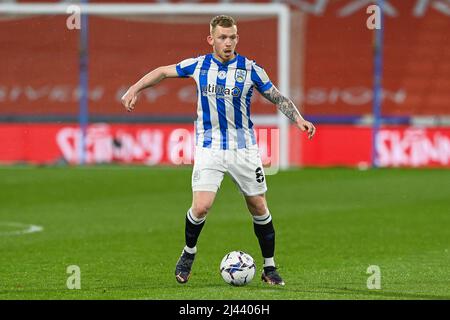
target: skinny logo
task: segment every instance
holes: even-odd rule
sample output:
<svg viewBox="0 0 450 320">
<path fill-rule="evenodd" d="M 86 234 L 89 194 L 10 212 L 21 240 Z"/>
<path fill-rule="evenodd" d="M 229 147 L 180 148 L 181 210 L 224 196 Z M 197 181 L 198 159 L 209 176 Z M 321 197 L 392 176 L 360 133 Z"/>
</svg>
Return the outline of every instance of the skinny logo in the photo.
<svg viewBox="0 0 450 320">
<path fill-rule="evenodd" d="M 68 278 L 66 284 L 68 289 L 81 289 L 81 274 L 80 267 L 76 265 L 71 265 L 67 267 L 66 272 L 67 274 L 71 274 Z"/>
<path fill-rule="evenodd" d="M 81 28 L 81 10 L 80 6 L 75 5 L 71 5 L 67 7 L 66 12 L 66 13 L 71 15 L 66 19 L 66 27 L 70 30 L 75 30 L 73 29 L 80 30 Z"/>
<path fill-rule="evenodd" d="M 369 7 L 368 5 L 366 12 L 367 14 L 371 14 L 368 18 L 366 24 L 367 28 L 370 30 L 379 29 L 377 30 L 381 29 L 381 10 L 379 6 L 375 5 L 370 5 Z"/>
<path fill-rule="evenodd" d="M 373 265 L 369 266 L 366 273 L 369 274 L 371 274 L 372 275 L 368 277 L 367 282 L 367 288 L 370 289 L 381 289 L 381 274 L 380 267 L 376 265 Z"/>
</svg>

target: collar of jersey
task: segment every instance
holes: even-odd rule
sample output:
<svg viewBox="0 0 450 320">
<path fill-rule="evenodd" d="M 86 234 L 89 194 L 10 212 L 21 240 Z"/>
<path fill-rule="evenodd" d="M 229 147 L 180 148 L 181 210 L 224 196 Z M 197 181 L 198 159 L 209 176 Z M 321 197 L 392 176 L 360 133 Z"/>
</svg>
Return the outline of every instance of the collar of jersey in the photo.
<svg viewBox="0 0 450 320">
<path fill-rule="evenodd" d="M 220 66 L 226 66 L 236 61 L 238 56 L 238 53 L 235 52 L 235 58 L 234 58 L 231 60 L 227 62 L 223 63 L 215 58 L 213 53 L 211 53 L 211 56 L 212 60 Z"/>
</svg>

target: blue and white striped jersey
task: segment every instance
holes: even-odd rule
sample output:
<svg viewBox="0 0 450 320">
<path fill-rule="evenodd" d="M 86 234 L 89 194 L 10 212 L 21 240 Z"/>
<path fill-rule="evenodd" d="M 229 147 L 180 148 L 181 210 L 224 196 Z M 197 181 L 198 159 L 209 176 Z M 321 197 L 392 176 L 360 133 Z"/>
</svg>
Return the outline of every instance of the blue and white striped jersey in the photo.
<svg viewBox="0 0 450 320">
<path fill-rule="evenodd" d="M 213 53 L 198 57 L 184 60 L 176 65 L 177 74 L 181 77 L 191 77 L 196 81 L 198 102 L 196 128 L 196 145 L 216 149 L 236 149 L 257 147 L 252 122 L 250 118 L 250 105 L 254 87 L 262 93 L 272 87 L 272 83 L 263 68 L 245 57 L 237 54 L 233 60 L 223 63 L 213 57 Z"/>
</svg>

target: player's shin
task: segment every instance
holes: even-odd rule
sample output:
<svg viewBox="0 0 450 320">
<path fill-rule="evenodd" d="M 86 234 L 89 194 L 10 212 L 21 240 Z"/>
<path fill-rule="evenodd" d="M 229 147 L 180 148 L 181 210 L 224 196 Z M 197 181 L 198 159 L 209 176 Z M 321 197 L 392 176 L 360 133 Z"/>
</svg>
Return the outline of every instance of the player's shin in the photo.
<svg viewBox="0 0 450 320">
<path fill-rule="evenodd" d="M 272 266 L 275 267 L 274 257 L 275 243 L 275 231 L 273 225 L 271 216 L 268 211 L 265 215 L 261 216 L 254 216 L 253 219 L 254 232 L 258 239 L 262 254 L 264 258 L 264 267 Z"/>
<path fill-rule="evenodd" d="M 196 246 L 198 238 L 205 223 L 205 218 L 199 219 L 194 216 L 191 209 L 189 209 L 186 216 L 185 231 L 185 238 L 186 244 L 185 251 L 192 254 L 196 254 Z"/>
</svg>

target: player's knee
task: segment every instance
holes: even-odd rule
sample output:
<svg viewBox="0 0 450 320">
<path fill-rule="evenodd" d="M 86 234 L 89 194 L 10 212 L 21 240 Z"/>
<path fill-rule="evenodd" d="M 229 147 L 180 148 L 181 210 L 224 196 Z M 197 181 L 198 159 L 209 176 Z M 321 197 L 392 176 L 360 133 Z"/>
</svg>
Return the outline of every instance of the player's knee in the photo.
<svg viewBox="0 0 450 320">
<path fill-rule="evenodd" d="M 195 218 L 200 219 L 204 218 L 207 214 L 210 208 L 210 207 L 208 204 L 204 203 L 197 203 L 199 204 L 194 204 L 192 207 L 192 212 L 195 217 Z"/>
</svg>

